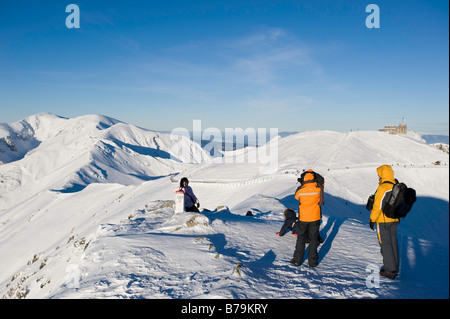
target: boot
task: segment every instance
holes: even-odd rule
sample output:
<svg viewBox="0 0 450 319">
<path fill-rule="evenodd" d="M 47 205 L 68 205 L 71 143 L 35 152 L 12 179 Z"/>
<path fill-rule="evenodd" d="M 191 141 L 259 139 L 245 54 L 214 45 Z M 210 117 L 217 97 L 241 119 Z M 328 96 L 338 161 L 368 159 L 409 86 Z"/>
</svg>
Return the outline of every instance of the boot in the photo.
<svg viewBox="0 0 450 319">
<path fill-rule="evenodd" d="M 295 262 L 294 258 L 293 258 L 289 261 L 296 266 L 300 266 L 301 264 L 301 262 Z"/>
<path fill-rule="evenodd" d="M 386 277 L 390 279 L 395 279 L 396 275 L 396 274 L 386 272 L 384 269 L 381 269 L 380 271 L 380 275 Z"/>
</svg>

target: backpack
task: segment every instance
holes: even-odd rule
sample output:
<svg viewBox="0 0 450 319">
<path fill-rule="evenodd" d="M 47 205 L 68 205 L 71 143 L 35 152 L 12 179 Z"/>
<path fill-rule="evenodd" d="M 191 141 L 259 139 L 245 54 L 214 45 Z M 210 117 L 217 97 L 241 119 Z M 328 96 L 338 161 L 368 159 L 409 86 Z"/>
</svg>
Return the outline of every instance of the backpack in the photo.
<svg viewBox="0 0 450 319">
<path fill-rule="evenodd" d="M 371 195 L 370 195 L 368 199 L 366 204 L 366 208 L 368 211 L 372 211 L 374 203 L 375 195 L 375 194 Z"/>
<path fill-rule="evenodd" d="M 306 171 L 301 174 L 301 176 L 297 180 L 300 184 L 300 189 L 304 184 L 316 182 L 317 187 L 321 188 L 320 200 L 319 204 L 320 206 L 324 205 L 324 177 L 318 173 L 317 173 L 313 171 Z M 304 181 L 304 178 L 306 174 L 307 174 L 310 173 L 314 175 L 314 176 L 313 180 L 308 181 Z"/>
<path fill-rule="evenodd" d="M 397 219 L 398 218 L 404 218 L 410 211 L 413 205 L 416 200 L 416 192 L 413 188 L 408 188 L 406 184 L 402 183 L 396 181 L 388 198 L 383 201 L 382 212 L 389 218 Z M 386 183 L 394 184 L 390 182 Z"/>
<path fill-rule="evenodd" d="M 301 185 L 302 186 L 306 183 L 316 182 L 318 187 L 323 187 L 324 185 L 324 177 L 320 175 L 320 174 L 313 171 L 304 171 L 301 175 L 297 180 Z M 304 178 L 306 174 L 307 174 L 310 173 L 314 175 L 314 176 L 313 180 L 309 181 L 304 181 Z"/>
</svg>

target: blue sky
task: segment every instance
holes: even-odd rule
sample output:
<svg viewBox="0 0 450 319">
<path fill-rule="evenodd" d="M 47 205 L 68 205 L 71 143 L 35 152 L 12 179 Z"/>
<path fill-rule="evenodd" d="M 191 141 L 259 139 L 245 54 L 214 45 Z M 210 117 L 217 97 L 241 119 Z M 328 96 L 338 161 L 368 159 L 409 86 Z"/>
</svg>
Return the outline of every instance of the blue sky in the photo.
<svg viewBox="0 0 450 319">
<path fill-rule="evenodd" d="M 148 129 L 169 130 L 178 127 L 192 128 L 194 118 L 202 120 L 202 128 L 277 128 L 281 131 L 330 130 L 376 130 L 386 125 L 399 124 L 404 116 L 410 129 L 422 132 L 449 135 L 449 1 L 385 1 L 371 0 L 319 1 L 95 1 L 91 0 L 27 1 L 0 0 L 0 122 L 13 122 L 38 112 L 49 112 L 68 117 L 90 114 L 104 114 Z M 65 8 L 72 2 L 80 7 L 80 29 L 68 29 L 65 24 L 66 16 Z M 367 4 L 376 3 L 380 9 L 380 29 L 368 29 L 365 24 Z"/>
</svg>

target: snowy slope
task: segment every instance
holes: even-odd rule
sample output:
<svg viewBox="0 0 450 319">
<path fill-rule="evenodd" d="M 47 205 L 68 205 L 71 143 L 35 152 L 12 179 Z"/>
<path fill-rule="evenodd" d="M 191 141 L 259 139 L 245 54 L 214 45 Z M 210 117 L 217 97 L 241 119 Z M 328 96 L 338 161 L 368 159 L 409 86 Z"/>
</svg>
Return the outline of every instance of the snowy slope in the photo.
<svg viewBox="0 0 450 319">
<path fill-rule="evenodd" d="M 270 175 L 261 175 L 258 164 L 234 163 L 217 163 L 202 154 L 194 164 L 168 158 L 167 154 L 156 151 L 170 152 L 170 138 L 162 134 L 137 128 L 111 119 L 90 116 L 74 119 L 57 119 L 59 136 L 52 128 L 41 126 L 33 136 L 41 143 L 19 160 L 0 166 L 0 176 L 15 176 L 22 185 L 5 187 L 9 206 L 0 206 L 0 295 L 6 298 L 350 298 L 448 298 L 448 220 L 449 162 L 447 154 L 419 141 L 377 132 L 340 133 L 323 131 L 301 133 L 278 139 L 279 171 Z M 377 184 L 376 167 L 381 164 L 392 164 L 397 178 L 416 189 L 419 199 L 410 215 L 400 225 L 401 275 L 394 281 L 380 279 L 379 287 L 368 288 L 366 281 L 371 270 L 382 265 L 376 234 L 368 227 L 368 213 L 364 208 L 367 197 L 375 191 Z M 312 270 L 308 266 L 294 267 L 289 262 L 295 246 L 295 237 L 289 233 L 282 237 L 274 236 L 283 223 L 282 213 L 285 208 L 298 206 L 292 195 L 297 185 L 295 171 L 312 167 L 326 177 L 326 194 L 321 233 L 325 240 L 319 249 L 319 266 Z M 188 176 L 202 207 L 210 209 L 200 214 L 188 213 L 174 214 L 173 202 L 176 185 L 168 175 L 175 172 Z M 226 154 L 235 158 L 242 152 L 256 151 L 249 148 Z M 60 191 L 71 184 L 80 183 L 83 187 Z M 249 209 L 255 216 L 244 216 Z M 437 160 L 442 161 L 440 166 L 432 165 Z M 48 154 L 55 160 L 50 165 Z"/>
<path fill-rule="evenodd" d="M 46 113 L 42 113 L 9 125 L 2 124 L 4 139 L 12 142 L 16 140 L 17 146 L 3 151 L 3 159 L 15 159 L 7 165 L 0 165 L 0 211 L 24 200 L 24 196 L 31 197 L 43 191 L 52 189 L 64 192 L 72 192 L 81 190 L 87 185 L 93 183 L 118 183 L 127 185 L 138 184 L 145 180 L 156 179 L 173 173 L 179 170 L 178 165 L 183 162 L 200 162 L 210 158 L 198 145 L 183 137 L 175 141 L 170 140 L 170 135 L 142 129 L 105 116 L 89 115 L 71 119 L 67 119 Z M 174 143 L 192 145 L 192 154 L 176 154 L 172 151 Z M 25 139 L 35 141 L 22 147 L 24 143 L 17 143 Z"/>
</svg>

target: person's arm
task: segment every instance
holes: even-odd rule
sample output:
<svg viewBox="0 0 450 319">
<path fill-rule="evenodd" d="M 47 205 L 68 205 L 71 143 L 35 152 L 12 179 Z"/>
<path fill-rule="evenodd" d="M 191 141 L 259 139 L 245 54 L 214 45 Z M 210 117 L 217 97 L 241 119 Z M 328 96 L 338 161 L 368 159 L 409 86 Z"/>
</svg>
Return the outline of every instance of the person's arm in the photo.
<svg viewBox="0 0 450 319">
<path fill-rule="evenodd" d="M 281 237 L 284 236 L 284 235 L 288 229 L 291 223 L 287 220 L 286 220 L 282 226 L 279 232 L 277 233 L 276 234 Z"/>
<path fill-rule="evenodd" d="M 386 191 L 382 186 L 379 186 L 376 192 L 374 199 L 373 207 L 370 216 L 370 221 L 375 223 L 376 222 L 377 222 L 382 212 L 382 202 L 385 195 Z"/>
<path fill-rule="evenodd" d="M 282 237 L 286 233 L 288 229 L 291 229 L 292 225 L 295 223 L 296 219 L 295 217 L 293 218 L 287 218 L 282 226 L 282 227 L 278 233 L 275 233 L 279 236 Z"/>
<path fill-rule="evenodd" d="M 199 207 L 199 202 L 197 198 L 193 192 L 192 188 L 189 186 L 188 185 L 185 189 L 185 193 L 190 197 L 194 205 L 197 204 Z"/>
</svg>

